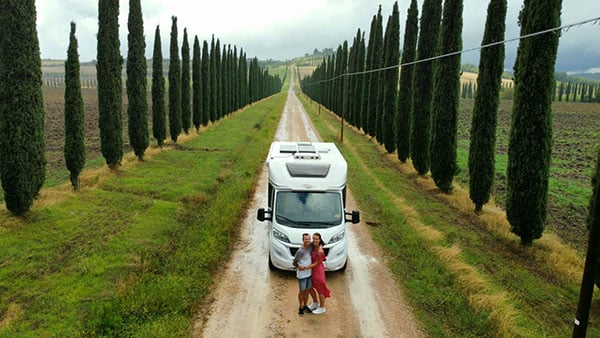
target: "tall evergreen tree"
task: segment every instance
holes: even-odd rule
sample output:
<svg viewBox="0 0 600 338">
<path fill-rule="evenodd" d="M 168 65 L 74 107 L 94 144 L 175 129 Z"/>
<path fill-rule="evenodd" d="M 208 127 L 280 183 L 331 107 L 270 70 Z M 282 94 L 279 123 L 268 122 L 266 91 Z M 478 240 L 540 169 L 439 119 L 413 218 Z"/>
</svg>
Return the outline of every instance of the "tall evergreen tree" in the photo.
<svg viewBox="0 0 600 338">
<path fill-rule="evenodd" d="M 370 128 L 369 130 L 371 115 L 371 95 L 372 91 L 371 82 L 371 77 L 373 76 L 373 72 L 368 72 L 375 68 L 374 63 L 375 37 L 377 20 L 377 16 L 374 15 L 371 22 L 368 44 L 366 51 L 366 65 L 365 69 L 368 73 L 364 75 L 363 82 L 363 89 L 361 109 L 361 124 L 365 134 L 370 134 Z M 327 65 L 331 65 L 329 61 Z"/>
<path fill-rule="evenodd" d="M 221 82 L 222 80 L 221 88 L 222 86 L 221 103 L 222 107 L 221 116 L 224 116 L 229 113 L 229 109 L 228 105 L 229 99 L 229 82 L 230 70 L 228 61 L 229 57 L 228 58 L 229 52 L 226 45 L 224 43 L 223 48 L 221 65 Z"/>
<path fill-rule="evenodd" d="M 200 44 L 197 35 L 194 39 L 193 49 L 192 72 L 192 84 L 193 88 L 192 92 L 193 102 L 192 116 L 193 124 L 197 131 L 199 131 L 200 126 L 202 123 L 202 92 L 201 69 L 202 65 Z"/>
<path fill-rule="evenodd" d="M 121 73 L 123 60 L 120 54 L 120 45 L 118 28 L 119 0 L 99 0 L 99 30 L 97 36 L 97 60 L 98 96 L 99 123 L 101 147 L 101 151 L 109 168 L 114 169 L 120 166 L 123 157 L 122 118 L 122 82 Z"/>
<path fill-rule="evenodd" d="M 240 74 L 239 61 L 237 48 L 235 45 L 233 51 L 233 56 L 231 62 L 231 66 L 233 69 L 233 75 L 231 81 L 230 80 L 231 85 L 232 95 L 231 99 L 232 109 L 236 110 L 240 108 L 239 101 L 239 87 L 240 79 L 239 81 Z"/>
<path fill-rule="evenodd" d="M 334 78 L 337 78 L 334 82 L 333 106 L 333 111 L 336 115 L 341 116 L 341 112 L 342 108 L 341 109 L 343 95 L 342 92 L 342 83 L 343 85 L 342 75 L 344 72 L 342 68 L 343 66 L 343 54 L 342 45 L 339 45 L 335 54 L 335 73 Z"/>
<path fill-rule="evenodd" d="M 561 102 L 562 102 L 562 99 L 564 92 L 565 89 L 564 82 L 561 81 L 558 90 L 558 101 Z"/>
<path fill-rule="evenodd" d="M 78 51 L 78 42 L 76 36 L 76 26 L 74 22 L 71 22 L 70 40 L 65 65 L 65 135 L 64 154 L 66 166 L 70 173 L 70 180 L 74 190 L 79 190 L 79 176 L 85 164 L 85 158 L 84 111 L 83 99 L 81 91 L 80 72 L 80 67 Z"/>
<path fill-rule="evenodd" d="M 29 210 L 45 179 L 45 174 L 44 111 L 42 89 L 42 78 L 40 54 L 36 28 L 36 10 L 34 0 L 5 0 L 0 2 L 0 151 L 0 177 L 7 209 L 14 214 L 21 215 Z"/>
<path fill-rule="evenodd" d="M 184 32 L 181 52 L 182 56 L 181 65 L 181 126 L 186 135 L 189 133 L 189 129 L 191 125 L 191 89 L 190 82 L 191 84 L 190 71 L 190 51 L 187 32 L 187 28 L 184 28 Z"/>
<path fill-rule="evenodd" d="M 146 94 L 147 82 L 147 67 L 145 53 L 145 43 L 143 21 L 140 0 L 129 0 L 128 37 L 128 55 L 126 68 L 127 76 L 126 82 L 128 101 L 128 130 L 130 143 L 136 156 L 141 161 L 149 144 L 149 137 L 147 115 L 148 111 Z"/>
<path fill-rule="evenodd" d="M 400 74 L 400 88 L 398 96 L 397 129 L 397 154 L 400 161 L 404 163 L 410 156 L 410 132 L 412 120 L 413 86 L 413 82 L 415 65 L 410 65 L 402 66 Z M 404 38 L 402 58 L 401 63 L 406 64 L 414 62 L 416 55 L 416 51 L 418 28 L 418 8 L 416 0 L 412 0 L 407 13 Z"/>
<path fill-rule="evenodd" d="M 215 81 L 216 79 L 215 86 L 215 120 L 218 120 L 222 118 L 223 108 L 222 101 L 222 96 L 223 92 L 222 87 L 222 73 L 221 64 L 222 62 L 221 57 L 220 40 L 218 37 L 215 44 Z"/>
<path fill-rule="evenodd" d="M 218 94 L 217 85 L 218 87 L 217 78 L 217 49 L 215 45 L 214 35 L 211 42 L 210 61 L 210 86 L 209 84 L 210 90 L 210 118 L 211 122 L 215 122 L 218 118 L 217 117 L 217 92 Z"/>
<path fill-rule="evenodd" d="M 248 84 L 248 69 L 247 58 L 246 53 L 241 50 L 240 51 L 240 91 L 241 95 L 240 102 L 240 107 L 244 106 L 249 103 Z"/>
<path fill-rule="evenodd" d="M 431 121 L 431 117 L 433 96 L 435 67 L 436 63 L 433 61 L 421 62 L 416 65 L 413 89 L 414 89 L 413 118 L 411 132 L 411 156 L 414 167 L 419 175 L 425 175 L 429 171 L 430 163 Z M 417 60 L 424 60 L 432 57 L 438 54 L 439 33 L 440 27 L 442 0 L 424 0 L 422 10 L 422 14 L 420 24 L 420 32 L 418 40 Z"/>
<path fill-rule="evenodd" d="M 559 34 L 553 33 L 540 35 L 526 39 L 520 40 L 517 63 L 515 95 L 508 151 L 507 180 L 507 198 L 506 205 L 507 217 L 511 225 L 511 231 L 520 236 L 522 245 L 529 245 L 542 235 L 547 211 L 547 193 L 552 144 L 552 116 L 551 105 L 553 93 L 554 69 L 558 45 Z M 541 31 L 560 26 L 560 14 L 563 0 L 529 0 L 524 10 L 527 15 L 525 19 L 525 26 L 522 30 L 526 34 Z"/>
<path fill-rule="evenodd" d="M 362 128 L 362 111 L 363 91 L 365 76 L 364 74 L 354 76 L 356 79 L 355 83 L 354 98 L 354 124 L 358 129 Z M 358 35 L 360 38 L 358 44 L 358 49 L 357 56 L 355 61 L 356 65 L 355 71 L 359 73 L 363 73 L 365 71 L 366 53 L 365 37 L 365 33 L 359 31 Z"/>
<path fill-rule="evenodd" d="M 208 42 L 204 39 L 202 50 L 201 73 L 201 94 L 202 96 L 201 101 L 202 105 L 201 112 L 201 120 L 203 126 L 207 126 L 210 120 L 210 108 L 211 100 L 210 96 L 211 92 L 210 83 L 210 62 L 209 55 Z"/>
<path fill-rule="evenodd" d="M 475 205 L 475 211 L 480 212 L 484 204 L 489 201 L 494 179 L 497 114 L 499 102 L 505 53 L 504 43 L 481 49 L 481 52 L 477 82 L 479 90 L 475 98 L 470 135 L 470 143 L 468 163 L 469 169 L 469 189 L 470 197 Z M 482 45 L 488 44 L 504 40 L 507 5 L 507 0 L 491 0 L 488 6 L 485 30 Z"/>
<path fill-rule="evenodd" d="M 378 138 L 379 143 L 381 141 L 380 134 L 378 135 L 381 111 L 382 111 L 382 78 L 381 71 L 379 71 L 370 73 L 369 87 L 370 85 L 369 106 L 369 125 L 368 127 L 371 135 Z M 373 69 L 380 69 L 383 65 L 383 21 L 381 13 L 381 7 L 380 5 L 376 19 L 374 38 L 373 61 Z"/>
<path fill-rule="evenodd" d="M 152 91 L 152 121 L 153 135 L 156 140 L 159 147 L 162 147 L 163 143 L 166 138 L 167 133 L 166 128 L 165 92 L 165 81 L 163 73 L 163 63 L 162 48 L 159 25 L 157 25 L 155 33 L 153 56 Z"/>
<path fill-rule="evenodd" d="M 381 123 L 382 133 L 381 138 L 387 152 L 391 153 L 396 150 L 395 127 L 398 93 L 398 68 L 394 67 L 384 71 L 383 76 L 383 105 L 381 119 Z M 390 67 L 398 65 L 399 57 L 399 39 L 400 29 L 398 4 L 396 0 L 394 4 L 392 14 L 388 20 L 384 39 L 385 48 L 384 67 Z"/>
<path fill-rule="evenodd" d="M 440 60 L 437 72 L 436 86 L 434 92 L 434 101 L 432 117 L 431 168 L 432 177 L 437 187 L 442 191 L 447 193 L 451 191 L 453 178 L 458 167 L 456 162 L 457 150 L 458 108 L 459 103 L 460 87 L 461 59 L 460 53 L 443 58 Z M 459 0 L 444 1 L 443 18 L 440 37 L 441 45 L 441 54 L 446 54 L 462 50 L 462 23 L 463 1 Z"/>
<path fill-rule="evenodd" d="M 354 94 L 354 84 L 357 76 L 346 76 L 346 84 L 347 88 L 346 93 L 346 103 L 345 118 L 348 123 L 353 124 L 353 114 L 354 108 L 353 103 L 355 95 Z M 351 74 L 356 72 L 355 68 L 356 64 L 355 60 L 358 49 L 357 43 L 358 43 L 357 39 L 358 38 L 354 37 L 353 42 L 349 49 L 348 58 L 348 62 L 347 73 Z M 313 72 L 313 76 L 316 71 L 316 68 Z"/>
<path fill-rule="evenodd" d="M 179 55 L 178 42 L 177 17 L 173 16 L 170 43 L 170 53 L 169 76 L 169 129 L 171 138 L 173 142 L 176 142 L 182 128 L 181 113 L 182 109 L 181 76 L 181 68 Z"/>
</svg>

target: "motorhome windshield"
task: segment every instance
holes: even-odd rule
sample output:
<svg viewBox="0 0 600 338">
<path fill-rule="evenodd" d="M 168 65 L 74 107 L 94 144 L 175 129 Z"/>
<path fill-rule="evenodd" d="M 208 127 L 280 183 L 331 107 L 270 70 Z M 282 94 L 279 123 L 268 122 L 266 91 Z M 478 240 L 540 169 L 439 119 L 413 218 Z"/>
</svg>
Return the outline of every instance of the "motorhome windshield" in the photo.
<svg viewBox="0 0 600 338">
<path fill-rule="evenodd" d="M 305 192 L 281 191 L 277 193 L 275 204 L 275 215 L 277 223 L 288 226 L 298 228 L 327 228 L 341 224 L 343 216 L 340 193 L 332 192 Z"/>
</svg>

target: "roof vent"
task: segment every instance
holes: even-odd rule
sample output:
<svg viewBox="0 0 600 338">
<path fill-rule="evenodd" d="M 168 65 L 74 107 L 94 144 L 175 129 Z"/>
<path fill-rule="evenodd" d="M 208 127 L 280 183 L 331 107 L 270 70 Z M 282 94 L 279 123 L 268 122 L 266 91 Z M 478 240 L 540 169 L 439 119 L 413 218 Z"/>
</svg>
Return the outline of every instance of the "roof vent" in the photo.
<svg viewBox="0 0 600 338">
<path fill-rule="evenodd" d="M 327 177 L 328 172 L 331 164 L 321 162 L 317 163 L 311 162 L 288 162 L 286 164 L 288 171 L 292 177 Z"/>
</svg>

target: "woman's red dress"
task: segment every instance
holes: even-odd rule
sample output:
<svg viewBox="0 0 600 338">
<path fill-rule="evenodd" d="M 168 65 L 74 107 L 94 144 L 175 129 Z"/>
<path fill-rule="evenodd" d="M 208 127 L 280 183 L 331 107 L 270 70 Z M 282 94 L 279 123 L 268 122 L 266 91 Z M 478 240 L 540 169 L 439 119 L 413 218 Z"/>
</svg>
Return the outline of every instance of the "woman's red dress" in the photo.
<svg viewBox="0 0 600 338">
<path fill-rule="evenodd" d="M 330 290 L 327 288 L 326 283 L 325 272 L 323 263 L 326 259 L 326 257 L 318 254 L 318 248 L 312 251 L 311 255 L 313 263 L 317 261 L 317 265 L 312 269 L 312 283 L 313 287 L 317 290 L 318 294 L 323 294 L 326 298 L 330 297 Z"/>
</svg>

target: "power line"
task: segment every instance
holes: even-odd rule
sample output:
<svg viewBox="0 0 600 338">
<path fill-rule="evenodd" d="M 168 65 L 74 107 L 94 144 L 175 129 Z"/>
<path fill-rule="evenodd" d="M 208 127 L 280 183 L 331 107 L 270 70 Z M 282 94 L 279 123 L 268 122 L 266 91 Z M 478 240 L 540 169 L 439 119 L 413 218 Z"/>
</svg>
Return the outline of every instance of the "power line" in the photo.
<svg viewBox="0 0 600 338">
<path fill-rule="evenodd" d="M 331 79 L 317 81 L 307 85 L 314 85 L 320 83 L 337 80 L 339 78 L 346 76 L 360 75 L 392 69 L 404 66 L 407 66 L 430 61 L 456 55 L 478 50 L 502 44 L 536 36 L 552 32 L 563 30 L 567 31 L 571 28 L 577 26 L 582 26 L 590 23 L 594 26 L 600 22 L 600 17 L 590 19 L 566 25 L 552 28 L 532 33 L 524 35 L 514 38 L 490 43 L 476 47 L 453 52 L 428 58 L 405 63 L 391 66 L 358 72 L 347 73 L 341 74 Z"/>
</svg>

